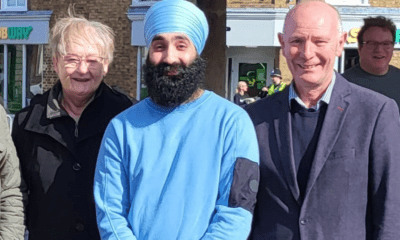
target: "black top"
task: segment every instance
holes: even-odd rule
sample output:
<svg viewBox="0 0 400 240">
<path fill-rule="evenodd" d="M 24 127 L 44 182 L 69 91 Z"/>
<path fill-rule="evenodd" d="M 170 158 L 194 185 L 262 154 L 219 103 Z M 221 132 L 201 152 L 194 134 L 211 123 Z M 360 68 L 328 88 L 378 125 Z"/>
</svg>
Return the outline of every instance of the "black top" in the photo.
<svg viewBox="0 0 400 240">
<path fill-rule="evenodd" d="M 306 109 L 297 103 L 297 101 L 293 99 L 291 102 L 291 119 L 293 142 L 293 151 L 297 173 L 297 179 L 301 195 L 303 198 L 307 183 L 308 177 L 311 167 L 318 142 L 319 135 L 321 130 L 327 107 L 327 104 L 322 104 L 320 108 L 317 111 L 313 109 Z"/>
</svg>

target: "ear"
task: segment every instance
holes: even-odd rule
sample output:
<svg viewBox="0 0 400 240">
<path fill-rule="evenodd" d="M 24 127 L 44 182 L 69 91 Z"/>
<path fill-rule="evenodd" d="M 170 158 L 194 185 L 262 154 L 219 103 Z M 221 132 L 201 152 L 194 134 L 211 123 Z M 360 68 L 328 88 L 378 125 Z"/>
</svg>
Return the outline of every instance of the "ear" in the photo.
<svg viewBox="0 0 400 240">
<path fill-rule="evenodd" d="M 278 37 L 281 47 L 283 56 L 286 57 L 285 54 L 285 45 L 284 38 L 284 34 L 280 33 L 278 33 Z"/>
<path fill-rule="evenodd" d="M 59 61 L 58 57 L 54 57 L 52 58 L 53 66 L 53 70 L 58 74 L 59 73 L 58 66 Z"/>
<path fill-rule="evenodd" d="M 103 78 L 108 72 L 109 63 L 108 59 L 106 59 L 104 60 L 103 69 Z"/>
<path fill-rule="evenodd" d="M 346 43 L 347 39 L 347 32 L 343 32 L 338 38 L 339 38 L 338 41 L 338 45 L 336 49 L 336 56 L 339 57 L 340 57 L 343 51 L 345 43 Z"/>
</svg>

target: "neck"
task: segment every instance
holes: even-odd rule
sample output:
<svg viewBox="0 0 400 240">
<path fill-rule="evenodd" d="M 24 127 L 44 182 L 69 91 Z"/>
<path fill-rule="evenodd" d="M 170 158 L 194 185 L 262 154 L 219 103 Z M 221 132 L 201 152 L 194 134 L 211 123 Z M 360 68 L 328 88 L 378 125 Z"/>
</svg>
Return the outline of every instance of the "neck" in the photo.
<svg viewBox="0 0 400 240">
<path fill-rule="evenodd" d="M 184 104 L 191 102 L 201 97 L 204 92 L 204 90 L 200 88 L 198 88 L 192 95 L 190 98 L 183 103 Z"/>
<path fill-rule="evenodd" d="M 380 75 L 384 75 L 388 72 L 389 68 L 389 66 L 388 66 L 384 68 L 373 68 L 363 65 L 361 61 L 360 63 L 360 67 L 366 72 L 370 74 L 380 76 Z"/>
<path fill-rule="evenodd" d="M 94 94 L 94 93 L 88 96 L 81 97 L 79 96 L 71 96 L 64 91 L 63 90 L 62 100 L 61 98 L 61 103 L 64 108 L 71 117 L 75 118 L 80 116 L 87 105 L 92 98 Z"/>
<path fill-rule="evenodd" d="M 299 84 L 295 81 L 294 85 L 295 89 L 296 92 L 307 108 L 313 107 L 313 106 L 317 105 L 317 103 L 321 98 L 326 91 L 331 81 L 327 82 L 326 84 L 320 85 L 315 86 L 315 85 L 304 86 L 303 84 Z"/>
</svg>

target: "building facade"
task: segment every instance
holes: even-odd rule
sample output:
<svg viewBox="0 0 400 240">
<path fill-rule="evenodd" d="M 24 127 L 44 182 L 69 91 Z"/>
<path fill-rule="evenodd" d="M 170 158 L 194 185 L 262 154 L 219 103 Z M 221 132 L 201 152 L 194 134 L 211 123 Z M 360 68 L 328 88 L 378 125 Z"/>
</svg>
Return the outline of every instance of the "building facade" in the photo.
<svg viewBox="0 0 400 240">
<path fill-rule="evenodd" d="M 28 10 L 27 0 L 1 0 L 0 7 L 0 99 L 2 103 L 10 113 L 14 113 L 27 105 L 32 94 L 40 91 L 43 78 L 43 48 L 48 42 L 49 22 L 52 11 L 46 10 L 42 10 L 34 11 Z"/>
<path fill-rule="evenodd" d="M 137 47 L 131 45 L 131 22 L 126 15 L 133 0 L 72 0 L 68 1 L 42 0 L 1 0 L 0 23 L 0 81 L 1 87 L 0 96 L 4 101 L 4 105 L 11 115 L 29 104 L 30 99 L 36 94 L 41 93 L 51 88 L 58 79 L 57 75 L 53 70 L 51 50 L 48 45 L 49 37 L 49 31 L 58 19 L 66 16 L 69 5 L 74 5 L 75 13 L 88 19 L 101 22 L 111 27 L 115 33 L 115 45 L 114 60 L 109 67 L 109 71 L 104 80 L 109 86 L 117 86 L 132 97 L 136 97 L 137 82 L 136 81 Z"/>
<path fill-rule="evenodd" d="M 143 66 L 147 52 L 143 35 L 143 20 L 148 9 L 159 0 L 72 0 L 68 1 L 42 0 L 0 0 L 0 99 L 11 114 L 28 105 L 30 100 L 34 95 L 50 89 L 58 79 L 53 69 L 51 52 L 48 46 L 49 31 L 57 19 L 66 16 L 69 5 L 74 5 L 75 12 L 91 20 L 99 21 L 111 27 L 115 33 L 115 47 L 114 60 L 104 81 L 111 86 L 117 86 L 131 96 L 140 100 L 147 96 L 147 90 L 142 78 Z M 263 86 L 271 84 L 270 73 L 274 67 L 280 68 L 283 76 L 283 81 L 287 83 L 291 82 L 291 75 L 281 51 L 277 35 L 283 29 L 284 19 L 287 13 L 295 4 L 295 0 L 233 0 L 221 1 L 189 0 L 205 11 L 210 25 L 210 35 L 202 56 L 208 61 L 208 66 L 205 87 L 232 101 L 238 81 L 243 80 L 249 82 L 249 94 L 254 97 Z M 392 18 L 400 30 L 400 1 L 384 0 L 326 0 L 336 6 L 342 17 L 343 27 L 349 34 L 349 40 L 341 57 L 337 59 L 335 67 L 338 72 L 342 72 L 356 62 L 358 54 L 356 38 L 357 30 L 363 23 L 363 17 L 382 15 Z M 391 64 L 400 67 L 400 45 L 397 41 Z"/>
<path fill-rule="evenodd" d="M 76 14 L 91 20 L 99 21 L 111 27 L 115 34 L 115 46 L 114 59 L 109 67 L 109 71 L 104 80 L 108 85 L 117 87 L 130 96 L 139 100 L 147 96 L 147 91 L 142 79 L 143 66 L 147 52 L 143 35 L 143 20 L 148 9 L 159 0 L 71 0 L 67 1 L 45 0 L 0 0 L 0 17 L 1 21 L 0 30 L 0 100 L 4 99 L 4 105 L 11 115 L 29 104 L 30 100 L 34 95 L 49 90 L 59 78 L 53 69 L 51 51 L 48 45 L 50 30 L 58 19 L 66 16 L 69 6 L 73 5 Z M 189 0 L 207 10 L 206 14 L 211 26 L 209 41 L 202 55 L 208 56 L 209 64 L 207 74 L 213 77 L 206 77 L 213 80 L 205 82 L 205 88 L 214 90 L 221 95 L 226 93 L 225 68 L 225 41 L 226 3 L 222 1 L 217 1 Z"/>
</svg>

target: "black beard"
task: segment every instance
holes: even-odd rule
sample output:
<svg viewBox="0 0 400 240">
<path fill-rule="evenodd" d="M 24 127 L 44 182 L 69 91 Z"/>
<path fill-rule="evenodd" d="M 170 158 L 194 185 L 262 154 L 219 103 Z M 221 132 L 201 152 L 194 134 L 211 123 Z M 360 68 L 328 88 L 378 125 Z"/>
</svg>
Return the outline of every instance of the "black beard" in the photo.
<svg viewBox="0 0 400 240">
<path fill-rule="evenodd" d="M 148 90 L 148 94 L 155 103 L 167 107 L 175 107 L 183 103 L 189 99 L 197 89 L 199 89 L 203 82 L 204 82 L 206 69 L 206 61 L 200 57 L 197 57 L 193 62 L 193 63 L 186 67 L 179 65 L 171 65 L 164 63 L 162 63 L 156 66 L 150 63 L 149 58 L 147 58 L 146 64 L 144 67 L 144 73 L 145 81 Z M 165 75 L 169 70 L 177 68 L 178 74 L 174 76 L 169 76 Z"/>
</svg>

